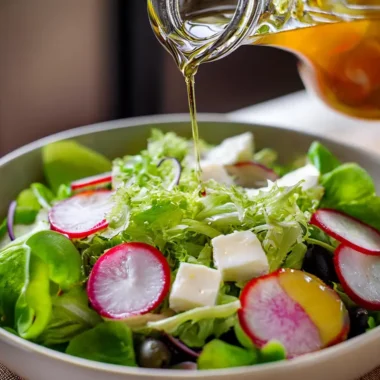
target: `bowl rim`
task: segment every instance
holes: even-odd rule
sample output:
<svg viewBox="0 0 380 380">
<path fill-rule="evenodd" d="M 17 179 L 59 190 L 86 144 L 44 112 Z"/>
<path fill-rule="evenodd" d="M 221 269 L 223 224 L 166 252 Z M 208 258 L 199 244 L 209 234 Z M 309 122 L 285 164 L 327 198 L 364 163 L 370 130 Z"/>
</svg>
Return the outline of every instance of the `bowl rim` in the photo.
<svg viewBox="0 0 380 380">
<path fill-rule="evenodd" d="M 189 371 L 170 369 L 149 369 L 137 367 L 132 367 L 103 363 L 76 357 L 47 348 L 21 338 L 5 330 L 0 327 L 0 339 L 17 348 L 50 358 L 70 365 L 119 375 L 150 376 L 165 378 L 191 378 L 228 377 L 243 374 L 258 375 L 276 370 L 280 371 L 299 367 L 304 368 L 318 361 L 323 361 L 334 355 L 344 355 L 350 352 L 353 348 L 357 350 L 370 343 L 380 339 L 380 328 L 376 328 L 361 335 L 333 346 L 290 360 L 242 367 L 215 370 L 199 371 Z M 60 140 L 78 137 L 93 133 L 138 126 L 147 124 L 178 123 L 189 122 L 189 114 L 173 114 L 169 115 L 157 115 L 129 118 L 103 122 L 71 129 L 50 135 L 20 147 L 0 158 L 0 167 L 22 155 L 26 154 L 47 144 Z M 362 148 L 339 142 L 313 133 L 296 130 L 286 127 L 281 127 L 240 120 L 227 114 L 200 113 L 198 118 L 200 122 L 234 123 L 243 125 L 264 127 L 272 130 L 291 131 L 315 139 L 333 143 L 367 156 L 380 159 L 375 153 L 367 152 Z"/>
</svg>

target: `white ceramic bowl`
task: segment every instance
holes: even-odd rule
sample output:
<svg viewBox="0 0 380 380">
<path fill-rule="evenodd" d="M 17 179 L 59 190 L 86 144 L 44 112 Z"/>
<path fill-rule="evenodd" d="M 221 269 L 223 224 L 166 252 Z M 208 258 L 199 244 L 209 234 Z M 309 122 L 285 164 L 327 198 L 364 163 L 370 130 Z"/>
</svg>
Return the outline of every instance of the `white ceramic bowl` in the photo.
<svg viewBox="0 0 380 380">
<path fill-rule="evenodd" d="M 218 371 L 194 371 L 152 370 L 111 365 L 75 358 L 28 342 L 0 329 L 0 361 L 19 375 L 29 380 L 112 380 L 193 379 L 282 380 L 356 380 L 362 375 L 380 365 L 380 328 L 330 348 L 289 361 Z M 111 122 L 77 129 L 55 135 L 28 145 L 0 159 L 0 176 L 1 180 L 0 193 L 0 215 L 4 215 L 10 201 L 24 188 L 32 182 L 42 179 L 41 147 L 48 143 L 59 140 L 72 138 L 112 158 L 128 153 L 135 153 L 144 148 L 152 126 L 166 131 L 173 130 L 182 135 L 190 136 L 190 125 L 185 116 L 164 116 L 162 117 L 148 117 Z M 272 147 L 278 151 L 283 160 L 290 160 L 300 154 L 304 154 L 315 136 L 279 128 L 259 126 L 229 121 L 220 116 L 206 115 L 201 117 L 200 134 L 208 141 L 216 143 L 226 137 L 249 130 L 254 131 L 257 147 Z M 318 138 L 323 143 L 332 149 L 342 160 L 358 162 L 368 170 L 379 186 L 380 180 L 380 158 L 355 148 Z"/>
</svg>

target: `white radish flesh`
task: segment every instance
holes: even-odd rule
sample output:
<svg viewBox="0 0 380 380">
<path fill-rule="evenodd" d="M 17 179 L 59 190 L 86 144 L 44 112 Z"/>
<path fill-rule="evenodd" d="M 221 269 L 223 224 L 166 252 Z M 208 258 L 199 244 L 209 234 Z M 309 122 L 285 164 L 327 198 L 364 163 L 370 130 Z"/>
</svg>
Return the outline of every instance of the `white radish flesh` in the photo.
<svg viewBox="0 0 380 380">
<path fill-rule="evenodd" d="M 359 305 L 372 310 L 380 310 L 380 257 L 371 255 L 364 254 L 348 246 L 342 245 L 336 250 L 334 260 L 337 273 L 343 287 L 347 294 Z"/>
<path fill-rule="evenodd" d="M 169 292 L 170 284 L 170 268 L 164 256 L 156 249 L 149 245 L 141 243 L 126 243 L 115 247 L 102 256 L 96 263 L 90 275 L 87 288 L 89 299 L 93 307 L 104 317 L 112 319 L 124 319 L 129 317 L 148 313 L 156 308 L 164 299 Z"/>
<path fill-rule="evenodd" d="M 358 220 L 338 211 L 330 209 L 318 209 L 313 215 L 310 223 L 318 227 L 335 239 L 363 253 L 375 255 L 380 255 L 380 233 L 369 225 L 365 224 Z"/>
<path fill-rule="evenodd" d="M 66 235 L 70 238 L 84 238 L 108 227 L 108 223 L 105 218 L 107 214 L 111 211 L 113 205 L 111 201 L 112 191 L 93 191 L 78 194 L 53 206 L 49 212 L 49 218 L 51 229 Z"/>
</svg>

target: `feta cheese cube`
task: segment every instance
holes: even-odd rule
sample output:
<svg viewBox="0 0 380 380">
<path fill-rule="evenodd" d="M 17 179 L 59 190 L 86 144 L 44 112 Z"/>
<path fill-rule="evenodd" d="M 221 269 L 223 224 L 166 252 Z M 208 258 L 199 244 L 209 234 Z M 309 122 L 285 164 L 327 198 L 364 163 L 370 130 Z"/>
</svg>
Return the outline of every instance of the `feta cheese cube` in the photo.
<svg viewBox="0 0 380 380">
<path fill-rule="evenodd" d="M 320 174 L 318 169 L 312 164 L 307 164 L 306 166 L 302 167 L 291 172 L 276 181 L 278 186 L 293 186 L 302 180 L 304 180 L 302 186 L 303 190 L 309 189 L 318 185 L 319 178 Z"/>
<path fill-rule="evenodd" d="M 209 151 L 206 157 L 207 161 L 215 163 L 222 165 L 227 165 L 242 161 L 248 161 L 253 159 L 254 145 L 254 137 L 251 132 L 247 132 L 230 138 L 225 139 L 222 143 Z"/>
<path fill-rule="evenodd" d="M 207 162 L 207 161 L 201 163 L 202 172 L 201 179 L 204 183 L 205 182 L 212 179 L 219 183 L 227 185 L 232 185 L 234 182 L 232 178 L 228 174 L 224 166 L 219 164 Z"/>
<path fill-rule="evenodd" d="M 250 231 L 244 231 L 240 232 L 235 232 L 231 234 L 217 237 L 212 240 L 214 262 L 216 267 L 220 270 L 224 281 L 246 281 L 259 276 L 269 273 L 269 264 L 265 253 L 256 235 Z"/>
<path fill-rule="evenodd" d="M 206 267 L 207 266 L 185 263 L 181 263 L 177 273 L 176 278 L 173 284 L 169 298 L 169 302 L 170 308 L 177 312 L 186 311 L 197 307 L 210 306 L 214 306 L 216 302 L 217 297 L 221 283 L 221 273 L 217 270 Z"/>
</svg>

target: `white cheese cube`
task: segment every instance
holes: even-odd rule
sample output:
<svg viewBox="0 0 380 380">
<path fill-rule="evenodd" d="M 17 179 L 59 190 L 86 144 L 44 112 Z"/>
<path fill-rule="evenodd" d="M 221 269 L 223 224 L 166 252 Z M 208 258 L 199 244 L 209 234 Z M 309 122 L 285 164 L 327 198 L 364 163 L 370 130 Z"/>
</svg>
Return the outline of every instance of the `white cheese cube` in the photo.
<svg viewBox="0 0 380 380">
<path fill-rule="evenodd" d="M 176 278 L 173 284 L 169 298 L 169 302 L 170 308 L 177 312 L 186 311 L 197 307 L 210 306 L 214 306 L 215 305 L 221 283 L 221 275 L 219 271 L 202 265 L 191 264 L 185 263 L 181 263 L 177 273 Z"/>
<path fill-rule="evenodd" d="M 217 237 L 212 240 L 214 262 L 216 267 L 220 270 L 224 281 L 246 281 L 259 276 L 269 273 L 269 264 L 265 253 L 256 235 L 250 231 L 244 231 L 240 232 L 235 232 L 231 234 Z"/>
<path fill-rule="evenodd" d="M 201 179 L 204 183 L 205 182 L 212 179 L 219 183 L 227 185 L 232 185 L 234 182 L 232 178 L 228 174 L 224 166 L 219 164 L 206 162 L 202 162 L 201 164 L 202 172 Z"/>
<path fill-rule="evenodd" d="M 302 180 L 305 180 L 302 184 L 303 191 L 319 185 L 318 184 L 320 174 L 318 169 L 312 164 L 307 164 L 306 166 L 302 167 L 291 172 L 287 174 L 281 178 L 276 181 L 277 185 L 281 187 L 284 186 L 293 186 Z"/>
<path fill-rule="evenodd" d="M 222 143 L 209 151 L 206 158 L 207 161 L 220 164 L 221 165 L 227 165 L 242 161 L 248 161 L 253 159 L 254 143 L 254 137 L 251 132 L 247 132 L 230 138 L 225 139 Z"/>
</svg>

